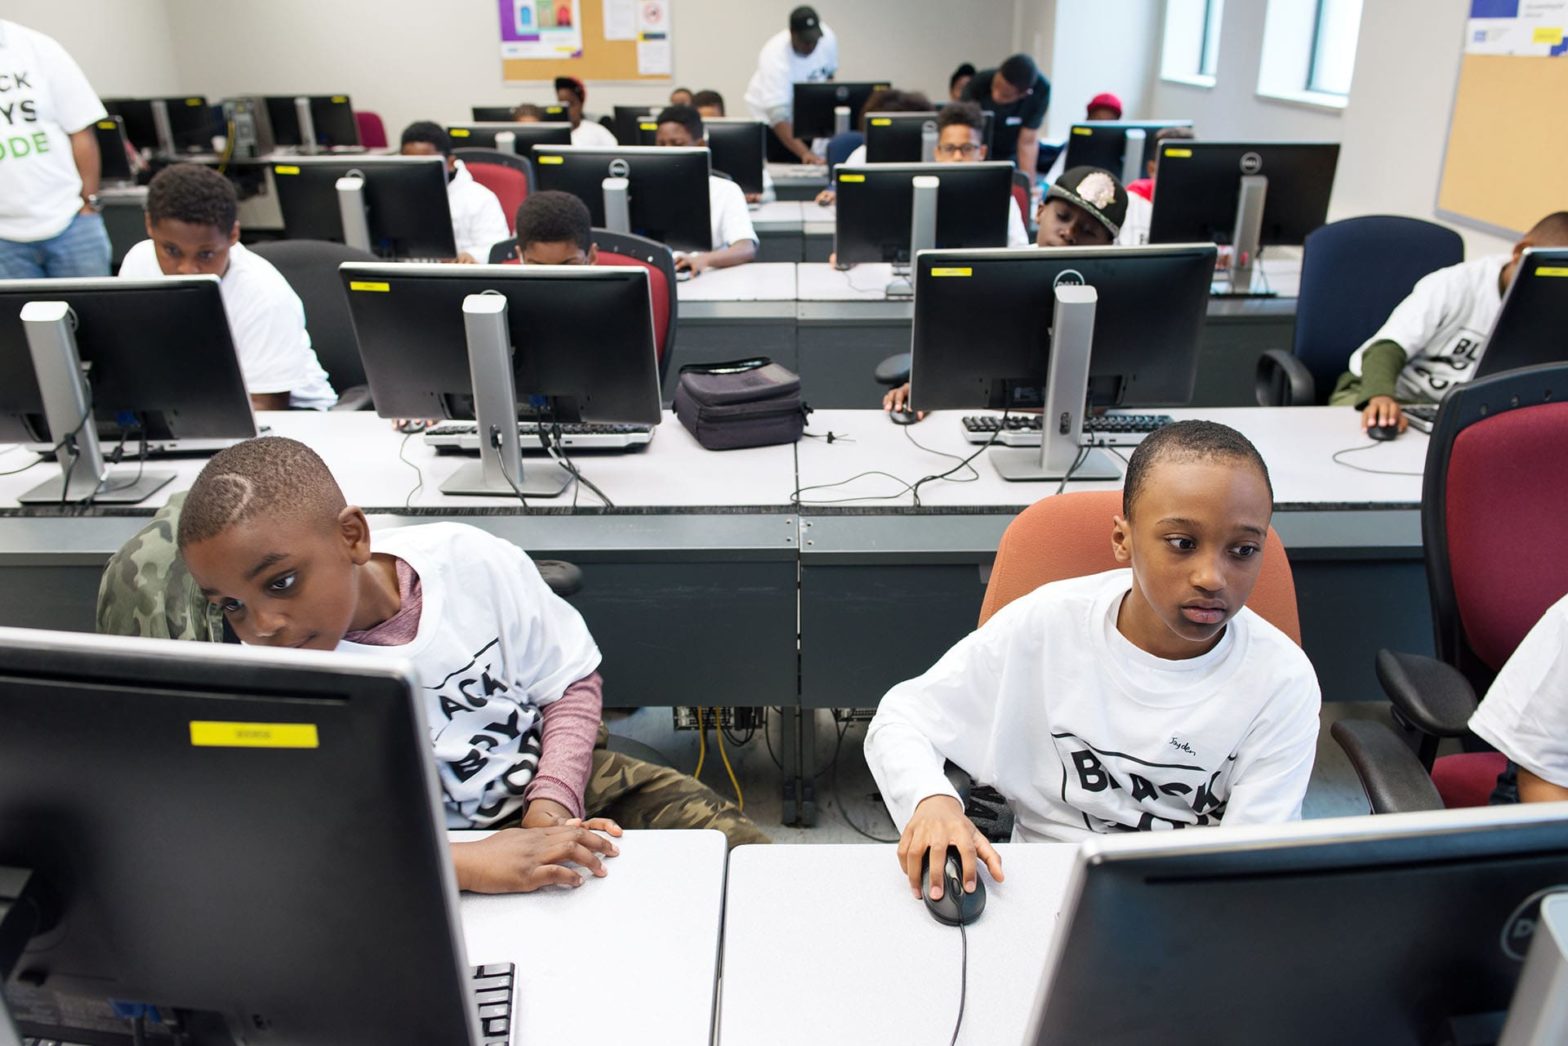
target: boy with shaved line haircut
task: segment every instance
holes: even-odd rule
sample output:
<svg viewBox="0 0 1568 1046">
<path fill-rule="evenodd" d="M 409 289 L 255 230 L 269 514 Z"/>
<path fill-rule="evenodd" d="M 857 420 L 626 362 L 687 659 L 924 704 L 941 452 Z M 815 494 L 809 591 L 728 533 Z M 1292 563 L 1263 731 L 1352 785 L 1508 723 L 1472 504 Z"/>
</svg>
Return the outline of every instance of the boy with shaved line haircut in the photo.
<svg viewBox="0 0 1568 1046">
<path fill-rule="evenodd" d="M 917 897 L 922 858 L 932 854 L 932 897 L 939 897 L 943 857 L 950 844 L 961 850 L 965 890 L 973 890 L 977 857 L 1001 880 L 1001 858 L 969 820 L 942 770 L 946 758 L 1005 795 L 1016 814 L 1014 841 L 1076 841 L 1095 833 L 1280 822 L 1299 818 L 1319 735 L 1319 689 L 1311 664 L 1293 641 L 1244 605 L 1257 580 L 1273 505 L 1267 468 L 1251 443 L 1233 429 L 1211 422 L 1182 420 L 1151 434 L 1135 451 L 1128 466 L 1121 514 L 1108 521 L 1107 538 L 1122 569 L 1046 584 L 1002 608 L 920 677 L 897 685 L 883 699 L 866 735 L 866 757 L 901 834 L 897 857 Z"/>
<path fill-rule="evenodd" d="M 244 442 L 213 457 L 197 479 L 178 519 L 178 547 L 193 580 L 244 644 L 388 655 L 409 661 L 419 677 L 449 828 L 495 829 L 521 826 L 451 848 L 460 888 L 482 892 L 528 891 L 550 883 L 576 886 L 584 880 L 566 861 L 603 876 L 602 856 L 614 856 L 621 822 L 633 827 L 717 827 L 735 843 L 768 841 L 734 806 L 683 774 L 601 749 L 599 651 L 577 611 L 550 590 L 521 549 L 474 527 L 448 523 L 396 528 L 372 535 L 363 510 L 348 504 L 324 462 L 306 446 L 293 440 L 269 437 Z"/>
</svg>

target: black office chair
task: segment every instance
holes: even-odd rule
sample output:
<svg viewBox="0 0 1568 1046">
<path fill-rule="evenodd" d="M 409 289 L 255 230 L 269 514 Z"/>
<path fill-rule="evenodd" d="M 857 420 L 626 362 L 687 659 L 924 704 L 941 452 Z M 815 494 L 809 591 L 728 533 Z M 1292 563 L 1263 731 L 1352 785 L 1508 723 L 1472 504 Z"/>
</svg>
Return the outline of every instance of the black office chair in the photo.
<svg viewBox="0 0 1568 1046">
<path fill-rule="evenodd" d="M 366 410 L 374 407 L 359 352 L 347 299 L 337 271 L 343 262 L 377 262 L 376 256 L 345 245 L 316 240 L 286 240 L 254 245 L 249 249 L 275 266 L 288 282 L 304 305 L 307 329 L 314 349 L 339 398 L 333 410 Z"/>
</svg>

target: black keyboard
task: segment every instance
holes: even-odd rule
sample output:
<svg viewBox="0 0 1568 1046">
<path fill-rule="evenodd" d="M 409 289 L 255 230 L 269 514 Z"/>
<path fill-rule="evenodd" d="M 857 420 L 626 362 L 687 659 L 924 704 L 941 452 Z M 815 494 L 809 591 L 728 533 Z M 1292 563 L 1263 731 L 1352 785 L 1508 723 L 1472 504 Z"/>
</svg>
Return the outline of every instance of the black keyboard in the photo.
<svg viewBox="0 0 1568 1046">
<path fill-rule="evenodd" d="M 990 441 L 993 433 L 1000 433 L 996 442 L 1011 446 L 1038 446 L 1040 441 L 1041 415 L 1029 414 L 1003 417 L 994 415 L 964 416 L 961 420 L 967 442 L 984 443 Z M 1112 445 L 1136 445 L 1147 435 L 1173 420 L 1171 416 L 1162 414 L 1108 414 L 1086 417 L 1083 431 L 1095 444 Z"/>
<path fill-rule="evenodd" d="M 645 424 L 597 423 L 563 423 L 549 428 L 559 428 L 562 445 L 568 450 L 625 450 L 647 445 L 652 440 L 653 426 Z M 480 447 L 476 423 L 471 421 L 448 421 L 429 426 L 423 433 L 425 444 L 440 451 L 457 451 L 477 453 Z M 518 422 L 521 450 L 525 453 L 544 453 L 539 433 L 540 424 L 533 422 Z"/>
<path fill-rule="evenodd" d="M 478 1007 L 481 1031 L 481 1042 L 486 1046 L 511 1046 L 513 1039 L 513 1017 L 516 1000 L 516 966 L 510 963 L 497 963 L 471 967 L 473 990 Z"/>
<path fill-rule="evenodd" d="M 1437 405 L 1410 405 L 1402 408 L 1403 412 L 1409 421 L 1410 426 L 1418 431 L 1430 433 L 1435 423 L 1438 410 Z"/>
</svg>

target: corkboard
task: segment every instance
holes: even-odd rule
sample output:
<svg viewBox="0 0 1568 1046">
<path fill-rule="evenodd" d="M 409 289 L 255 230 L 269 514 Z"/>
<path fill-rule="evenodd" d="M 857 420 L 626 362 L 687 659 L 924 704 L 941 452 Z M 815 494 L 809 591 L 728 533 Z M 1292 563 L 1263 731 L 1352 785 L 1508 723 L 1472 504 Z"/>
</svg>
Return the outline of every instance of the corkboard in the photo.
<svg viewBox="0 0 1568 1046">
<path fill-rule="evenodd" d="M 604 34 L 603 3 L 599 0 L 581 0 L 580 13 L 583 47 L 581 56 L 554 60 L 502 59 L 502 80 L 506 83 L 548 82 L 559 76 L 572 76 L 584 81 L 613 81 L 647 83 L 671 83 L 673 78 L 669 74 L 643 75 L 638 74 L 637 44 L 635 40 L 605 40 Z"/>
</svg>

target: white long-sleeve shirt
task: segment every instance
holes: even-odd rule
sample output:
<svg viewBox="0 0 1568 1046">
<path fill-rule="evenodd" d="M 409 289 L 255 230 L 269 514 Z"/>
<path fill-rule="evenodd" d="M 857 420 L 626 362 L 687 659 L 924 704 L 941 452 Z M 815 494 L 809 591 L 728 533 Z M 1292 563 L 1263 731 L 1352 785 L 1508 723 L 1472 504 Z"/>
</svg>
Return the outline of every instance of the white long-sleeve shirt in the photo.
<svg viewBox="0 0 1568 1046">
<path fill-rule="evenodd" d="M 1135 646 L 1116 629 L 1116 615 L 1132 581 L 1127 569 L 1047 584 L 1008 605 L 954 647 L 923 676 L 898 684 L 884 697 L 867 733 L 866 758 L 895 822 L 901 830 L 922 798 L 955 794 L 942 772 L 947 758 L 1004 794 L 1016 814 L 1015 841 L 1076 841 L 1096 832 L 1173 829 L 1206 824 L 1274 823 L 1298 819 L 1314 760 L 1319 727 L 1320 696 L 1315 674 L 1304 653 L 1290 639 L 1248 608 L 1241 609 L 1211 652 L 1183 661 L 1162 660 Z"/>
</svg>

